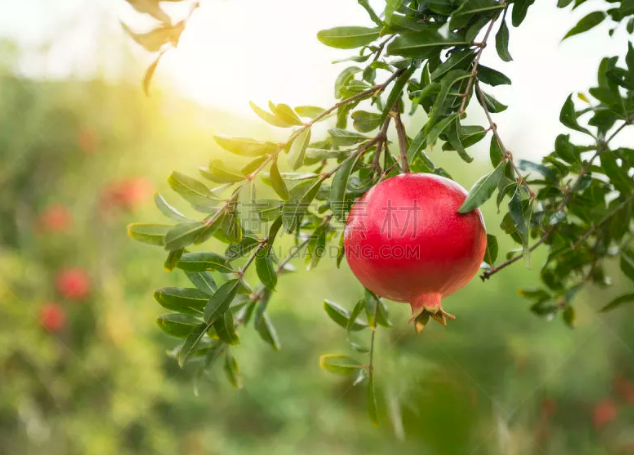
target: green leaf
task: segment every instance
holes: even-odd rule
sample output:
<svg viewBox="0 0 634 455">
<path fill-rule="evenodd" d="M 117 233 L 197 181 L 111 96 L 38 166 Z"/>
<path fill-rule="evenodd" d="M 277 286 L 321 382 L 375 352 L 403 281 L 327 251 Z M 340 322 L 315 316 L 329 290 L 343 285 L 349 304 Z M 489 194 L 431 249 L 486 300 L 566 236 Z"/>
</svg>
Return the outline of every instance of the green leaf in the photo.
<svg viewBox="0 0 634 455">
<path fill-rule="evenodd" d="M 242 382 L 240 373 L 239 368 L 237 362 L 233 356 L 227 351 L 225 359 L 225 363 L 223 368 L 229 381 L 235 389 L 242 389 Z"/>
<path fill-rule="evenodd" d="M 577 117 L 572 99 L 572 95 L 569 96 L 564 104 L 560 113 L 560 122 L 565 126 L 571 129 L 582 132 L 591 136 L 592 136 L 591 132 L 585 128 L 580 126 L 578 122 Z"/>
<path fill-rule="evenodd" d="M 179 365 L 181 368 L 185 365 L 188 360 L 195 352 L 200 342 L 210 327 L 206 323 L 202 323 L 193 330 L 187 338 L 181 349 L 179 353 L 178 360 Z"/>
<path fill-rule="evenodd" d="M 506 162 L 502 162 L 495 168 L 493 172 L 482 177 L 477 181 L 471 189 L 466 199 L 458 210 L 459 213 L 467 213 L 479 207 L 491 197 L 497 187 L 500 180 L 503 175 L 506 166 Z"/>
<path fill-rule="evenodd" d="M 389 94 L 380 118 L 380 124 L 386 119 L 390 112 L 392 108 L 399 100 L 406 84 L 409 80 L 411 76 L 416 69 L 416 67 L 412 65 L 397 78 L 392 89 Z"/>
<path fill-rule="evenodd" d="M 509 42 L 509 30 L 506 24 L 506 20 L 502 20 L 499 31 L 496 35 L 496 49 L 500 59 L 506 62 L 509 62 L 513 60 L 511 56 L 508 48 Z"/>
<path fill-rule="evenodd" d="M 210 296 L 217 290 L 217 286 L 214 280 L 211 275 L 207 272 L 184 272 L 188 278 L 196 287 L 199 290 Z"/>
<path fill-rule="evenodd" d="M 351 332 L 352 327 L 360 314 L 365 310 L 366 306 L 366 299 L 362 299 L 358 301 L 348 319 L 346 330 L 349 337 L 349 332 Z"/>
<path fill-rule="evenodd" d="M 205 223 L 194 221 L 183 223 L 172 227 L 167 233 L 164 241 L 166 250 L 171 251 L 183 248 L 193 243 L 196 238 L 200 235 L 202 231 L 206 229 Z"/>
<path fill-rule="evenodd" d="M 314 106 L 295 106 L 295 112 L 299 115 L 303 117 L 307 117 L 313 119 L 321 114 L 326 110 L 322 108 Z"/>
<path fill-rule="evenodd" d="M 218 271 L 222 273 L 231 273 L 233 270 L 228 260 L 222 256 L 212 252 L 194 252 L 192 253 L 185 253 L 182 257 L 178 265 L 178 268 L 190 272 Z"/>
<path fill-rule="evenodd" d="M 364 135 L 359 133 L 338 128 L 328 129 L 328 132 L 332 139 L 333 145 L 338 146 L 348 146 L 353 145 L 368 139 L 368 137 Z"/>
<path fill-rule="evenodd" d="M 272 291 L 274 291 L 277 284 L 277 276 L 276 269 L 272 261 L 271 256 L 261 251 L 256 256 L 255 262 L 257 275 L 266 288 Z"/>
<path fill-rule="evenodd" d="M 219 146 L 228 151 L 235 154 L 248 157 L 252 157 L 275 153 L 278 149 L 278 145 L 270 142 L 262 142 L 247 138 L 232 138 L 214 135 L 213 138 Z"/>
<path fill-rule="evenodd" d="M 463 28 L 467 26 L 470 20 L 477 15 L 485 15 L 490 18 L 496 11 L 504 8 L 504 5 L 494 0 L 467 0 L 462 3 L 458 9 L 452 13 L 451 17 L 450 28 L 453 29 Z"/>
<path fill-rule="evenodd" d="M 541 174 L 549 180 L 552 181 L 556 180 L 557 176 L 552 170 L 545 166 L 541 164 L 532 162 L 532 161 L 522 159 L 518 161 L 518 166 L 521 170 L 526 171 L 532 171 L 537 172 Z"/>
<path fill-rule="evenodd" d="M 391 23 L 394 13 L 399 10 L 404 0 L 386 0 L 386 5 L 384 13 L 385 22 L 389 24 Z"/>
<path fill-rule="evenodd" d="M 487 233 L 487 247 L 485 253 L 484 260 L 487 264 L 492 265 L 494 264 L 497 258 L 498 254 L 498 243 L 497 238 L 493 235 Z"/>
<path fill-rule="evenodd" d="M 359 67 L 355 66 L 351 66 L 344 69 L 338 76 L 335 81 L 334 90 L 335 94 L 335 98 L 339 98 L 343 97 L 342 90 L 354 79 L 354 75 L 362 71 Z"/>
<path fill-rule="evenodd" d="M 320 356 L 320 367 L 326 371 L 336 374 L 345 375 L 353 374 L 364 367 L 361 363 L 347 355 L 332 355 L 324 355 Z"/>
<path fill-rule="evenodd" d="M 620 266 L 621 270 L 630 280 L 634 281 L 634 253 L 632 250 L 626 249 L 621 252 L 620 259 Z"/>
<path fill-rule="evenodd" d="M 237 345 L 241 343 L 235 329 L 234 318 L 231 309 L 227 309 L 222 316 L 217 317 L 213 323 L 213 326 L 219 339 L 225 343 L 229 345 Z"/>
<path fill-rule="evenodd" d="M 239 171 L 228 167 L 220 160 L 211 160 L 208 168 L 200 168 L 200 173 L 206 178 L 217 183 L 236 183 L 245 180 L 245 175 Z"/>
<path fill-rule="evenodd" d="M 448 36 L 444 36 L 434 29 L 427 28 L 417 32 L 405 33 L 398 36 L 388 45 L 387 50 L 388 55 L 399 55 L 404 57 L 421 58 L 427 58 L 434 52 L 446 47 L 468 44 L 462 35 L 450 33 Z"/>
<path fill-rule="evenodd" d="M 212 237 L 216 235 L 225 222 L 226 214 L 222 213 L 221 215 L 210 219 L 204 224 L 204 228 L 198 235 L 194 240 L 194 244 L 198 245 L 203 243 Z"/>
<path fill-rule="evenodd" d="M 463 70 L 451 70 L 442 78 L 441 85 L 441 89 L 435 101 L 429 122 L 433 125 L 439 116 L 445 111 L 445 107 L 447 103 L 447 99 L 449 98 L 451 88 L 459 81 L 467 79 L 471 77 L 471 73 Z"/>
<path fill-rule="evenodd" d="M 208 301 L 204 309 L 204 318 L 206 322 L 211 322 L 223 315 L 227 311 L 236 295 L 238 288 L 240 284 L 240 280 L 235 279 L 226 282 L 218 288 L 218 289 Z"/>
<path fill-rule="evenodd" d="M 440 134 L 458 118 L 458 114 L 456 113 L 443 119 L 434 125 L 429 131 L 426 141 L 428 145 L 434 144 L 438 138 Z"/>
<path fill-rule="evenodd" d="M 578 22 L 572 29 L 567 32 L 562 41 L 570 37 L 587 31 L 593 28 L 601 23 L 607 17 L 605 12 L 600 11 L 596 11 L 587 15 Z"/>
<path fill-rule="evenodd" d="M 466 69 L 470 64 L 473 59 L 475 52 L 471 48 L 454 51 L 448 59 L 437 67 L 431 74 L 431 80 L 433 81 L 437 80 L 451 70 L 460 69 Z"/>
<path fill-rule="evenodd" d="M 274 159 L 271 165 L 270 172 L 270 179 L 271 185 L 279 197 L 283 200 L 287 201 L 289 198 L 289 193 L 286 185 L 279 171 L 277 163 L 277 159 Z"/>
<path fill-rule="evenodd" d="M 289 164 L 292 170 L 296 170 L 300 168 L 303 164 L 304 160 L 305 152 L 310 142 L 311 134 L 311 128 L 305 128 L 298 135 L 294 140 L 291 146 L 289 154 L 288 159 Z"/>
<path fill-rule="evenodd" d="M 181 258 L 184 253 L 184 248 L 170 251 L 164 265 L 165 270 L 170 272 L 174 270 Z"/>
<path fill-rule="evenodd" d="M 283 128 L 287 128 L 292 126 L 292 124 L 288 123 L 281 119 L 276 115 L 266 111 L 260 108 L 252 102 L 249 102 L 249 104 L 252 109 L 261 119 L 274 126 Z"/>
<path fill-rule="evenodd" d="M 272 111 L 280 118 L 284 121 L 293 125 L 302 126 L 303 122 L 299 118 L 295 112 L 288 105 L 284 104 L 278 104 L 276 105 L 269 101 L 269 106 Z"/>
<path fill-rule="evenodd" d="M 166 333 L 171 336 L 179 338 L 187 338 L 196 327 L 200 325 L 202 321 L 196 318 L 186 314 L 169 314 L 167 315 L 159 316 L 156 321 L 159 327 Z"/>
<path fill-rule="evenodd" d="M 567 305 L 562 315 L 564 321 L 568 327 L 573 328 L 576 324 L 576 316 L 575 311 L 573 306 L 569 305 Z"/>
<path fill-rule="evenodd" d="M 156 192 L 154 195 L 154 200 L 156 205 L 161 212 L 167 217 L 173 220 L 181 223 L 186 222 L 193 221 L 186 217 L 174 207 L 170 205 L 160 193 Z"/>
<path fill-rule="evenodd" d="M 345 309 L 333 302 L 328 300 L 324 300 L 324 308 L 329 317 L 336 323 L 343 328 L 347 329 L 350 317 L 350 313 Z M 356 319 L 353 323 L 350 328 L 351 331 L 359 331 L 364 329 L 368 327 L 367 323 L 366 323 L 360 319 Z"/>
<path fill-rule="evenodd" d="M 480 82 L 493 86 L 504 85 L 511 85 L 512 81 L 507 76 L 500 72 L 494 69 L 487 67 L 483 65 L 478 65 L 478 78 Z"/>
<path fill-rule="evenodd" d="M 333 178 L 330 190 L 330 207 L 337 220 L 342 221 L 344 220 L 347 213 L 346 193 L 350 177 L 361 155 L 358 153 L 355 154 L 347 158 L 342 164 L 335 174 Z"/>
<path fill-rule="evenodd" d="M 281 349 L 281 345 L 275 328 L 270 319 L 267 313 L 264 313 L 256 326 L 256 329 L 263 340 L 272 346 L 275 351 L 279 351 Z"/>
<path fill-rule="evenodd" d="M 619 307 L 625 303 L 629 303 L 634 302 L 634 294 L 625 294 L 613 300 L 601 309 L 600 312 L 608 312 L 613 310 Z"/>
<path fill-rule="evenodd" d="M 618 165 L 616 156 L 613 153 L 605 152 L 600 156 L 603 171 L 607 177 L 608 176 L 613 186 L 622 194 L 628 195 L 634 187 L 634 183 L 628 173 L 629 167 L 622 167 Z"/>
<path fill-rule="evenodd" d="M 291 199 L 285 203 L 282 212 L 283 222 L 287 232 L 292 232 L 299 223 L 306 212 L 309 206 L 319 191 L 323 180 L 319 179 L 311 185 L 301 198 L 295 198 L 293 194 L 292 194 L 296 187 L 291 190 Z"/>
<path fill-rule="evenodd" d="M 167 233 L 173 226 L 164 224 L 140 223 L 131 223 L 127 228 L 129 237 L 135 240 L 145 243 L 153 245 L 163 246 L 165 237 Z"/>
<path fill-rule="evenodd" d="M 380 31 L 379 27 L 372 28 L 353 26 L 346 26 L 344 27 L 338 27 L 318 32 L 317 36 L 318 40 L 327 46 L 342 49 L 352 49 L 367 45 L 371 43 L 379 37 Z"/>
<path fill-rule="evenodd" d="M 248 234 L 243 237 L 243 239 L 238 243 L 229 245 L 225 251 L 225 257 L 230 260 L 234 260 L 247 254 L 259 246 L 260 242 L 257 236 Z"/>
<path fill-rule="evenodd" d="M 204 207 L 211 207 L 215 205 L 218 199 L 210 190 L 208 187 L 201 182 L 178 172 L 173 172 L 168 179 L 168 182 L 171 188 L 186 200 L 192 204 Z"/>
<path fill-rule="evenodd" d="M 512 16 L 512 26 L 517 27 L 522 23 L 526 16 L 528 8 L 533 4 L 535 0 L 517 0 L 513 3 Z"/>
<path fill-rule="evenodd" d="M 351 117 L 353 120 L 353 127 L 358 131 L 363 133 L 372 131 L 379 127 L 381 123 L 381 114 L 373 113 L 365 111 L 356 111 L 352 113 Z"/>
<path fill-rule="evenodd" d="M 487 110 L 491 113 L 497 113 L 502 112 L 507 109 L 507 106 L 501 103 L 491 95 L 488 94 L 482 90 L 482 94 L 486 105 Z M 481 103 L 480 96 L 477 101 Z"/>
<path fill-rule="evenodd" d="M 181 313 L 199 316 L 201 315 L 209 299 L 209 295 L 197 289 L 190 288 L 170 287 L 155 290 L 154 297 L 164 308 Z"/>
</svg>

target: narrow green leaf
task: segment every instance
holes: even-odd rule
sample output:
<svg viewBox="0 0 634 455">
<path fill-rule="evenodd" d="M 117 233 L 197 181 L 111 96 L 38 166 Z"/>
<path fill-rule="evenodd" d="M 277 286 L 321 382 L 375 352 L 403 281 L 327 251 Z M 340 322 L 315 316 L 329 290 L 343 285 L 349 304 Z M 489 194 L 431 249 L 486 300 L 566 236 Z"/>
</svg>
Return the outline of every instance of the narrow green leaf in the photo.
<svg viewBox="0 0 634 455">
<path fill-rule="evenodd" d="M 168 256 L 164 264 L 165 270 L 170 272 L 174 270 L 181 258 L 184 253 L 184 248 L 180 248 L 182 249 L 177 249 L 169 252 Z"/>
<path fill-rule="evenodd" d="M 587 15 L 578 22 L 572 29 L 567 32 L 562 41 L 570 37 L 587 31 L 595 27 L 601 23 L 607 16 L 605 12 L 600 11 L 596 11 Z"/>
<path fill-rule="evenodd" d="M 347 355 L 322 355 L 320 358 L 320 367 L 326 371 L 336 374 L 347 375 L 352 374 L 365 367 L 361 363 Z"/>
<path fill-rule="evenodd" d="M 181 313 L 197 316 L 201 315 L 209 299 L 209 295 L 197 289 L 190 288 L 170 287 L 155 290 L 154 297 L 164 308 Z"/>
<path fill-rule="evenodd" d="M 206 227 L 205 223 L 194 221 L 183 223 L 172 227 L 167 233 L 165 237 L 165 250 L 172 251 L 186 247 L 193 243 L 194 241 Z"/>
<path fill-rule="evenodd" d="M 444 36 L 436 30 L 431 28 L 426 28 L 417 32 L 405 33 L 398 36 L 388 45 L 387 50 L 388 55 L 399 55 L 404 57 L 421 58 L 427 58 L 434 52 L 446 47 L 468 44 L 462 35 L 456 34 L 451 34 Z"/>
<path fill-rule="evenodd" d="M 261 119 L 274 126 L 283 128 L 287 128 L 292 126 L 292 124 L 288 123 L 281 119 L 276 115 L 262 109 L 253 103 L 253 102 L 249 102 L 249 104 L 252 109 Z"/>
<path fill-rule="evenodd" d="M 353 120 L 353 127 L 358 131 L 362 133 L 373 131 L 379 127 L 381 123 L 381 115 L 379 114 L 360 110 L 352 113 L 351 117 Z"/>
<path fill-rule="evenodd" d="M 270 256 L 264 252 L 260 252 L 256 257 L 255 262 L 257 275 L 266 288 L 274 292 L 277 282 L 277 276 L 275 267 Z"/>
<path fill-rule="evenodd" d="M 621 306 L 625 303 L 629 303 L 634 302 L 634 294 L 625 294 L 613 300 L 601 309 L 600 312 L 608 312 L 613 310 Z"/>
<path fill-rule="evenodd" d="M 511 85 L 512 81 L 507 76 L 500 72 L 494 69 L 487 67 L 483 65 L 478 65 L 478 78 L 480 82 L 493 86 L 504 85 Z"/>
<path fill-rule="evenodd" d="M 591 132 L 585 128 L 580 126 L 577 119 L 577 115 L 575 109 L 572 99 L 572 95 L 569 96 L 564 104 L 560 113 L 560 122 L 565 126 L 571 129 L 582 132 L 591 136 L 592 136 Z"/>
<path fill-rule="evenodd" d="M 436 81 L 448 72 L 457 69 L 464 69 L 468 68 L 472 61 L 475 53 L 472 49 L 463 49 L 453 52 L 448 59 L 437 67 L 431 74 L 431 80 Z"/>
<path fill-rule="evenodd" d="M 482 177 L 477 181 L 471 189 L 466 199 L 459 209 L 459 213 L 467 213 L 479 207 L 490 198 L 497 187 L 500 180 L 503 175 L 506 166 L 506 162 L 502 162 L 495 168 L 493 172 Z"/>
<path fill-rule="evenodd" d="M 226 312 L 235 297 L 241 280 L 234 279 L 226 282 L 218 288 L 218 289 L 208 301 L 204 309 L 204 318 L 206 322 L 211 322 L 218 318 Z"/>
<path fill-rule="evenodd" d="M 232 267 L 227 259 L 220 255 L 212 252 L 203 252 L 186 253 L 182 256 L 177 268 L 190 272 L 218 271 L 222 273 L 229 273 L 233 271 Z"/>
<path fill-rule="evenodd" d="M 281 349 L 281 345 L 276 330 L 267 313 L 264 313 L 256 326 L 256 329 L 263 340 L 269 344 L 275 351 L 279 351 Z"/>
<path fill-rule="evenodd" d="M 295 106 L 295 112 L 299 115 L 303 117 L 307 117 L 313 119 L 319 115 L 320 115 L 326 110 L 322 108 L 314 106 Z"/>
<path fill-rule="evenodd" d="M 630 280 L 634 281 L 634 252 L 628 249 L 626 249 L 621 252 L 620 259 L 620 266 L 621 270 Z"/>
<path fill-rule="evenodd" d="M 240 340 L 236 332 L 234 322 L 234 318 L 231 309 L 227 309 L 222 316 L 217 317 L 213 323 L 213 326 L 219 339 L 223 342 L 229 345 L 236 345 L 240 344 Z"/>
<path fill-rule="evenodd" d="M 245 175 L 239 171 L 231 168 L 227 166 L 220 160 L 215 159 L 210 161 L 208 168 L 200 168 L 200 173 L 206 178 L 217 183 L 236 183 L 245 180 Z"/>
<path fill-rule="evenodd" d="M 487 247 L 485 253 L 484 259 L 487 264 L 493 266 L 497 258 L 498 254 L 498 243 L 497 238 L 493 235 L 487 233 Z"/>
<path fill-rule="evenodd" d="M 225 359 L 224 370 L 229 381 L 235 389 L 242 389 L 242 382 L 240 373 L 238 365 L 235 359 L 227 349 L 227 351 Z"/>
<path fill-rule="evenodd" d="M 154 195 L 154 200 L 156 205 L 161 212 L 167 217 L 179 223 L 193 221 L 186 217 L 174 207 L 170 205 L 160 193 L 156 192 Z"/>
<path fill-rule="evenodd" d="M 202 323 L 193 330 L 187 338 L 179 353 L 178 358 L 178 363 L 181 368 L 185 365 L 188 360 L 194 353 L 200 342 L 210 327 L 206 323 Z"/>
<path fill-rule="evenodd" d="M 217 286 L 214 280 L 211 275 L 207 272 L 185 272 L 186 275 L 191 282 L 195 285 L 197 289 L 206 294 L 210 296 L 217 290 Z"/>
<path fill-rule="evenodd" d="M 218 199 L 210 190 L 208 187 L 201 182 L 178 172 L 173 172 L 168 179 L 168 182 L 171 188 L 186 200 L 192 204 L 204 207 L 212 207 L 217 203 Z"/>
<path fill-rule="evenodd" d="M 443 119 L 434 125 L 429 131 L 426 141 L 428 145 L 434 144 L 442 132 L 453 122 L 457 119 L 459 114 L 455 113 Z"/>
<path fill-rule="evenodd" d="M 271 165 L 270 172 L 270 179 L 271 185 L 280 198 L 286 202 L 289 198 L 289 193 L 286 185 L 279 171 L 277 163 L 277 159 L 274 159 Z"/>
<path fill-rule="evenodd" d="M 279 104 L 275 105 L 270 102 L 269 104 L 275 114 L 285 122 L 294 125 L 298 126 L 302 126 L 303 122 L 299 118 L 295 112 L 288 105 L 284 104 Z"/>
<path fill-rule="evenodd" d="M 310 142 L 311 134 L 311 128 L 305 128 L 294 140 L 291 146 L 289 154 L 288 159 L 289 164 L 292 170 L 296 170 L 300 168 L 303 164 L 304 160 L 305 152 Z"/>
<path fill-rule="evenodd" d="M 169 314 L 167 315 L 159 316 L 156 321 L 161 330 L 171 336 L 179 338 L 187 338 L 195 328 L 199 326 L 202 322 L 201 320 L 186 314 Z"/>
<path fill-rule="evenodd" d="M 342 49 L 352 49 L 367 45 L 379 37 L 380 31 L 379 27 L 373 28 L 355 26 L 346 26 L 344 27 L 338 27 L 318 32 L 317 36 L 318 40 L 327 46 Z"/>
<path fill-rule="evenodd" d="M 232 153 L 243 156 L 249 157 L 253 157 L 262 155 L 275 153 L 278 148 L 277 144 L 269 142 L 262 142 L 247 138 L 232 138 L 214 135 L 213 137 L 220 147 Z"/>
<path fill-rule="evenodd" d="M 139 223 L 133 223 L 128 225 L 128 235 L 133 239 L 145 243 L 153 245 L 163 246 L 166 234 L 174 226 L 163 224 Z"/>
<path fill-rule="evenodd" d="M 356 144 L 364 141 L 368 139 L 368 137 L 364 135 L 359 133 L 338 128 L 328 129 L 328 132 L 332 139 L 333 144 L 337 146 L 348 146 Z"/>
<path fill-rule="evenodd" d="M 415 65 L 412 65 L 398 77 L 394 83 L 393 87 L 389 94 L 380 118 L 380 124 L 386 119 L 390 112 L 392 108 L 399 100 L 406 84 L 409 80 L 411 76 L 416 69 Z"/>
<path fill-rule="evenodd" d="M 346 192 L 351 175 L 361 155 L 357 153 L 349 157 L 343 162 L 341 167 L 338 169 L 333 178 L 330 191 L 330 206 L 336 219 L 340 221 L 344 220 L 347 213 Z"/>
<path fill-rule="evenodd" d="M 377 408 L 377 404 L 375 392 L 374 369 L 370 367 L 369 372 L 367 391 L 367 410 L 370 420 L 375 427 L 379 426 L 378 413 Z"/>
<path fill-rule="evenodd" d="M 509 62 L 513 60 L 510 54 L 508 46 L 509 46 L 509 30 L 505 20 L 502 20 L 498 33 L 496 35 L 496 49 L 500 59 L 506 62 Z"/>
<path fill-rule="evenodd" d="M 329 317 L 336 323 L 343 328 L 347 329 L 350 317 L 350 313 L 345 309 L 333 302 L 328 300 L 324 300 L 324 308 Z M 367 323 L 366 323 L 360 319 L 356 319 L 353 323 L 350 328 L 351 331 L 359 331 L 364 329 L 368 327 Z"/>
</svg>

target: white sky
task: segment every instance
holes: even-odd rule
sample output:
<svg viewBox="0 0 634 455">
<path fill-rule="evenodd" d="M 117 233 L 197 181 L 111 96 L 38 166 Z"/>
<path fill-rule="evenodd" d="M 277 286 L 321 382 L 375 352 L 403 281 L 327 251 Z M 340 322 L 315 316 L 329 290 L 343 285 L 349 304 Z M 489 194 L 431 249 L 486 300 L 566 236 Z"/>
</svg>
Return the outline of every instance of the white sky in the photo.
<svg viewBox="0 0 634 455">
<path fill-rule="evenodd" d="M 178 50 L 167 55 L 159 68 L 157 82 L 163 84 L 168 83 L 187 96 L 207 106 L 250 116 L 249 100 L 264 106 L 269 99 L 294 105 L 309 104 L 328 106 L 334 102 L 332 85 L 343 64 L 331 65 L 332 61 L 351 53 L 325 47 L 314 38 L 318 30 L 339 25 L 363 25 L 369 23 L 365 13 L 355 0 L 202 0 L 202 4 L 184 35 Z M 624 55 L 628 36 L 622 28 L 610 39 L 605 25 L 561 43 L 561 36 L 600 2 L 588 2 L 573 13 L 555 8 L 556 0 L 542 1 L 532 7 L 524 24 L 518 29 L 511 28 L 510 51 L 515 60 L 507 64 L 497 59 L 493 38 L 481 62 L 501 70 L 513 80 L 513 86 L 493 88 L 492 93 L 510 108 L 495 117 L 506 144 L 518 156 L 543 155 L 551 151 L 555 136 L 565 131 L 558 121 L 560 107 L 570 92 L 586 89 L 596 83 L 596 67 L 604 55 Z M 143 66 L 152 59 L 123 37 L 118 19 L 139 27 L 147 24 L 137 15 L 132 13 L 123 0 L 1 0 L 3 14 L 0 18 L 0 36 L 10 36 L 29 48 L 52 38 L 53 46 L 46 58 L 23 63 L 22 68 L 28 74 L 45 74 L 55 77 L 92 73 L 100 66 L 94 57 L 104 52 L 110 62 L 131 67 L 140 80 Z M 112 32 L 116 38 L 106 42 L 97 40 L 98 30 Z M 136 59 L 122 57 L 121 42 L 131 50 Z M 473 122 L 482 121 L 474 109 Z M 634 136 L 623 136 L 629 143 Z"/>
</svg>

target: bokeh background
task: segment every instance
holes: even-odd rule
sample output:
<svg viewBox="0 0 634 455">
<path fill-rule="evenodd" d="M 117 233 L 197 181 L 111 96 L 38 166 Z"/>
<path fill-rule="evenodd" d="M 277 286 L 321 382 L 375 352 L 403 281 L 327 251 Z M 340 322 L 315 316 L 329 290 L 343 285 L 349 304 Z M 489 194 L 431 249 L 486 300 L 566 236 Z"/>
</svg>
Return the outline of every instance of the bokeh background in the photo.
<svg viewBox="0 0 634 455">
<path fill-rule="evenodd" d="M 241 331 L 242 344 L 233 350 L 243 373 L 244 390 L 233 390 L 220 370 L 194 387 L 196 368 L 181 369 L 166 354 L 176 343 L 157 328 L 154 319 L 165 312 L 152 298 L 154 288 L 187 283 L 182 274 L 164 272 L 162 251 L 130 241 L 124 227 L 131 221 L 162 222 L 151 198 L 157 189 L 173 201 L 165 179 L 173 169 L 192 174 L 211 157 L 230 159 L 210 138 L 215 133 L 278 140 L 280 133 L 256 120 L 247 102 L 331 105 L 336 65 L 329 64 L 343 53 L 322 47 L 314 37 L 318 29 L 366 22 L 363 11 L 355 1 L 254 0 L 204 1 L 177 50 L 165 55 L 150 98 L 144 96 L 138 82 L 151 59 L 125 37 L 118 20 L 144 27 L 144 21 L 121 0 L 2 2 L 0 33 L 0 455 L 9 454 L 251 454 L 476 454 L 634 454 L 634 336 L 630 307 L 603 316 L 596 311 L 612 297 L 632 287 L 616 278 L 611 289 L 586 289 L 575 298 L 576 328 L 535 316 L 516 290 L 534 285 L 543 256 L 535 253 L 531 269 L 517 263 L 483 284 L 478 279 L 446 301 L 445 307 L 459 318 L 447 328 L 435 325 L 415 336 L 404 304 L 389 304 L 393 328 L 378 331 L 376 357 L 380 427 L 374 428 L 366 415 L 364 390 L 319 369 L 320 353 L 349 353 L 344 333 L 323 312 L 323 297 L 351 308 L 363 292 L 345 265 L 337 271 L 334 258 L 325 258 L 315 270 L 306 273 L 298 260 L 298 273 L 283 278 L 268 309 L 281 338 L 282 350 L 275 353 L 250 330 Z M 601 56 L 624 54 L 628 37 L 620 29 L 612 39 L 602 27 L 561 45 L 560 38 L 589 8 L 574 13 L 555 9 L 554 0 L 533 6 L 524 27 L 511 33 L 513 62 L 504 68 L 515 84 L 498 96 L 511 106 L 497 121 L 514 154 L 535 159 L 549 152 L 559 131 L 558 111 L 568 93 L 591 86 Z M 480 159 L 468 166 L 438 149 L 431 154 L 466 188 L 487 168 L 487 152 L 483 146 L 473 152 Z M 488 231 L 500 235 L 494 203 L 484 208 Z M 492 53 L 485 53 L 484 63 L 501 68 Z M 413 128 L 424 123 L 416 116 L 410 123 Z M 514 246 L 502 241 L 503 252 Z"/>
</svg>

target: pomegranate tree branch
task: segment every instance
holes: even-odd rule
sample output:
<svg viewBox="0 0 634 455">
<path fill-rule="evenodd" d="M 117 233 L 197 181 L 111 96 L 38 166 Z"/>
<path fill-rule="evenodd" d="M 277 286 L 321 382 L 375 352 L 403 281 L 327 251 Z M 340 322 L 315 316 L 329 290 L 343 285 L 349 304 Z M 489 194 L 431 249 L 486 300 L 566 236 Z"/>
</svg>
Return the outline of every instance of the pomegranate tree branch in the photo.
<svg viewBox="0 0 634 455">
<path fill-rule="evenodd" d="M 406 131 L 402 122 L 400 113 L 396 104 L 391 113 L 393 116 L 395 121 L 395 125 L 398 137 L 400 154 L 401 166 L 403 173 L 409 173 L 410 169 L 408 163 L 407 153 L 408 147 Z"/>
<path fill-rule="evenodd" d="M 574 195 L 574 193 L 582 178 L 588 174 L 593 163 L 604 151 L 608 150 L 609 142 L 617 136 L 626 126 L 631 124 L 634 120 L 631 116 L 626 122 L 622 125 L 606 140 L 599 140 L 597 144 L 597 150 L 580 171 L 572 184 L 566 191 L 565 195 L 557 209 L 558 212 L 563 211 Z M 582 241 L 586 239 L 601 225 L 615 214 L 621 206 L 630 202 L 634 198 L 633 194 L 614 210 L 615 211 L 606 217 L 597 224 L 588 229 L 571 248 L 576 248 Z M 486 271 L 480 276 L 483 281 L 488 279 L 496 273 L 521 259 L 524 255 L 518 255 L 493 268 Z M 538 247 L 549 239 L 559 226 L 556 224 L 549 229 L 543 235 L 534 245 L 529 248 L 530 253 Z"/>
</svg>

